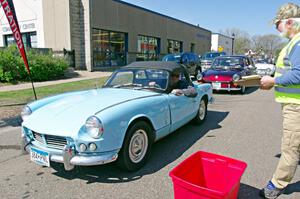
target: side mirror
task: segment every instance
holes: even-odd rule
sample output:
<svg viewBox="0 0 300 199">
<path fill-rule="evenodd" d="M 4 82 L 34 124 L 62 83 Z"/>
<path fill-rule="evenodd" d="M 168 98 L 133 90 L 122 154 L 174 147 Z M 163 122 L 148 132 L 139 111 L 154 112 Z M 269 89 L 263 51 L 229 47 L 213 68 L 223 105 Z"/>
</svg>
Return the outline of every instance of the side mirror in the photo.
<svg viewBox="0 0 300 199">
<path fill-rule="evenodd" d="M 196 77 L 197 80 L 200 81 L 203 79 L 203 75 L 198 71 L 198 73 Z"/>
</svg>

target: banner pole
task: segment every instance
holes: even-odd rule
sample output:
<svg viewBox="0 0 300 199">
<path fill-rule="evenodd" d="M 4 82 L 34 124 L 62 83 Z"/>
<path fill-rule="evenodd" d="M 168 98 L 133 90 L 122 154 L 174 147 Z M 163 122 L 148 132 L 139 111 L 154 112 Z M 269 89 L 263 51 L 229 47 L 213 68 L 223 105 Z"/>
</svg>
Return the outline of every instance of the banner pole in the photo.
<svg viewBox="0 0 300 199">
<path fill-rule="evenodd" d="M 36 101 L 37 99 L 37 97 L 35 89 L 32 78 L 31 79 L 31 74 L 29 74 L 29 76 L 31 83 L 34 95 L 35 99 Z"/>
</svg>

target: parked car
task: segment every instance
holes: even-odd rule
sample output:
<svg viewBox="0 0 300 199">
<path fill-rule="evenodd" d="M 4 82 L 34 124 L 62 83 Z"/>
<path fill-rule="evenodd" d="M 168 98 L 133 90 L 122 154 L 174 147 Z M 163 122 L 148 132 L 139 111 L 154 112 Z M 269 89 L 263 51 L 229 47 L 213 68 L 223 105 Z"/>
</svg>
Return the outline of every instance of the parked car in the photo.
<svg viewBox="0 0 300 199">
<path fill-rule="evenodd" d="M 197 76 L 198 80 L 204 83 L 211 83 L 214 90 L 239 91 L 243 94 L 247 87 L 241 87 L 234 84 L 234 82 L 240 79 L 244 76 L 252 75 L 256 74 L 256 68 L 251 58 L 244 56 L 224 56 L 215 58 L 210 69 Z"/>
<path fill-rule="evenodd" d="M 22 112 L 22 134 L 23 140 L 22 145 L 25 150 L 31 154 L 31 160 L 41 165 L 46 166 L 64 165 L 65 170 L 72 170 L 75 165 L 87 166 L 94 165 L 100 165 L 115 161 L 123 168 L 130 171 L 137 170 L 143 166 L 150 154 L 152 143 L 164 137 L 192 120 L 200 124 L 204 122 L 207 112 L 207 105 L 212 99 L 212 89 L 210 84 L 192 83 L 185 67 L 174 62 L 135 62 L 114 72 L 106 82 L 102 88 L 83 91 L 71 92 L 41 99 L 26 105 Z M 171 93 L 170 86 L 171 75 L 176 71 L 185 83 L 194 86 L 196 90 L 195 95 L 189 97 L 184 95 L 178 96 Z"/>
<path fill-rule="evenodd" d="M 276 68 L 276 66 L 272 63 L 265 59 L 259 59 L 255 61 L 255 65 L 257 69 L 257 74 L 263 76 L 265 75 L 274 76 Z"/>
<path fill-rule="evenodd" d="M 204 71 L 210 68 L 212 63 L 214 59 L 215 58 L 220 56 L 224 56 L 227 54 L 224 52 L 209 52 L 205 53 L 202 57 L 201 55 L 201 67 L 202 71 Z"/>
<path fill-rule="evenodd" d="M 187 69 L 189 74 L 196 77 L 199 71 L 200 73 L 201 71 L 201 65 L 199 57 L 197 54 L 189 52 L 184 52 L 186 53 L 174 54 L 169 54 L 163 57 L 162 61 L 174 61 L 181 64 L 185 65 Z"/>
</svg>

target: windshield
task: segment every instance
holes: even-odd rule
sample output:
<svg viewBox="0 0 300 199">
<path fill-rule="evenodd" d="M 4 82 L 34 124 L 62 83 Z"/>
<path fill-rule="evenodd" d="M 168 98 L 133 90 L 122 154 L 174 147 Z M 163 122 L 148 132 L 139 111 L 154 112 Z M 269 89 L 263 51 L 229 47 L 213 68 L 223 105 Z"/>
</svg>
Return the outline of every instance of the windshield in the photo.
<svg viewBox="0 0 300 199">
<path fill-rule="evenodd" d="M 163 91 L 167 89 L 169 76 L 169 72 L 159 69 L 128 69 L 126 70 L 121 70 L 114 72 L 110 78 L 109 78 L 104 87 L 123 88 L 145 89 L 157 90 L 158 91 Z"/>
<path fill-rule="evenodd" d="M 224 53 L 207 53 L 203 55 L 202 59 L 213 59 L 222 55 L 224 55 Z"/>
<path fill-rule="evenodd" d="M 236 68 L 238 69 L 244 67 L 244 59 L 239 57 L 222 58 L 220 57 L 215 59 L 212 65 L 212 68 L 217 69 L 232 69 Z"/>
<path fill-rule="evenodd" d="M 162 61 L 174 61 L 178 63 L 180 62 L 180 60 L 181 56 L 179 55 L 165 55 L 167 56 L 163 57 Z"/>
</svg>

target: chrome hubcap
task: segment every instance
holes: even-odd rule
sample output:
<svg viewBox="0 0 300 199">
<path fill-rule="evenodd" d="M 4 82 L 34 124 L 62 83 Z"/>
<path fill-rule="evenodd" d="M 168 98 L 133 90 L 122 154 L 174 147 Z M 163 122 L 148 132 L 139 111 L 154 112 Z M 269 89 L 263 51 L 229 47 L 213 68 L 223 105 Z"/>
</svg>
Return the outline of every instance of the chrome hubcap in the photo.
<svg viewBox="0 0 300 199">
<path fill-rule="evenodd" d="M 199 116 L 200 120 L 203 120 L 205 118 L 206 110 L 206 105 L 204 100 L 201 100 L 200 105 L 199 112 Z"/>
<path fill-rule="evenodd" d="M 131 139 L 129 147 L 129 156 L 132 162 L 137 163 L 141 161 L 144 157 L 147 151 L 148 145 L 148 139 L 147 134 L 144 130 L 140 129 L 134 133 L 134 134 Z"/>
</svg>

